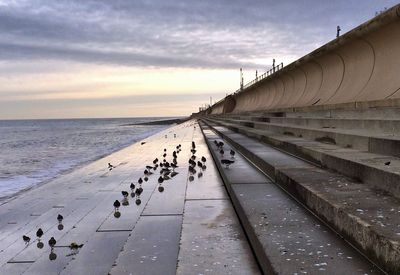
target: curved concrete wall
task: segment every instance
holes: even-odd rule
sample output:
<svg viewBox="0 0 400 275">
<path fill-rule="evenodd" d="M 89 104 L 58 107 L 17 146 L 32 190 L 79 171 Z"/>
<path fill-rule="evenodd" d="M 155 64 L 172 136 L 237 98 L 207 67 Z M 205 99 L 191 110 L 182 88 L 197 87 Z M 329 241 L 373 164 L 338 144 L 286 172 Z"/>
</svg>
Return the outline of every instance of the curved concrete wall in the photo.
<svg viewBox="0 0 400 275">
<path fill-rule="evenodd" d="M 233 96 L 236 102 L 235 108 L 231 112 L 236 113 L 250 111 L 271 110 L 275 109 L 346 103 L 382 100 L 396 98 L 400 98 L 400 4 L 375 18 L 291 64 L 269 77 L 258 82 L 239 93 Z M 216 105 L 212 107 L 212 114 L 223 114 L 223 109 L 220 105 Z"/>
</svg>

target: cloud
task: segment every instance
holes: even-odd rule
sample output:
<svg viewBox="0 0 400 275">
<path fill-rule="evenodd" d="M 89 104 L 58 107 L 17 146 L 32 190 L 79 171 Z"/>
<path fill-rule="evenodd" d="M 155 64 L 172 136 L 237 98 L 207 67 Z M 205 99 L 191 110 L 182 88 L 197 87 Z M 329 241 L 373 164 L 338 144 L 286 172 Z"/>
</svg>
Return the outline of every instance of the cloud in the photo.
<svg viewBox="0 0 400 275">
<path fill-rule="evenodd" d="M 162 0 L 142 1 L 93 1 L 43 1 L 14 1 L 7 5 L 0 5 L 0 60 L 71 60 L 84 63 L 113 64 L 124 66 L 184 67 L 220 68 L 257 67 L 256 59 L 264 60 L 280 56 L 298 57 L 305 54 L 334 37 L 336 24 L 342 24 L 344 30 L 349 26 L 357 24 L 373 16 L 377 5 L 374 1 L 364 1 L 361 8 L 358 1 L 332 1 L 328 3 L 314 0 L 304 1 L 265 1 L 260 0 L 248 1 L 229 0 L 213 1 L 209 0 L 195 1 Z M 395 1 L 382 1 L 382 5 L 395 3 Z"/>
</svg>

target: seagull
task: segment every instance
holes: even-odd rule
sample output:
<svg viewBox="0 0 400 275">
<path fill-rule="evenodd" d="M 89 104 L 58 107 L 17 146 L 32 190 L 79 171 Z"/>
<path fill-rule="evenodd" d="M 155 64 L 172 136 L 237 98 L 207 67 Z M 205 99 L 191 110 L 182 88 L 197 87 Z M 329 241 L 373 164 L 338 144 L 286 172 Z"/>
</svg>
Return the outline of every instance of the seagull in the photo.
<svg viewBox="0 0 400 275">
<path fill-rule="evenodd" d="M 146 168 L 146 169 L 150 170 L 154 168 L 155 167 L 151 166 L 147 165 Z"/>
<path fill-rule="evenodd" d="M 167 154 L 165 153 L 164 152 L 163 157 L 166 158 Z"/>
<path fill-rule="evenodd" d="M 143 179 L 141 178 L 139 178 L 138 183 L 141 184 L 143 183 Z"/>
<path fill-rule="evenodd" d="M 161 194 L 164 190 L 164 187 L 163 186 L 159 186 L 158 189 L 158 190 Z"/>
<path fill-rule="evenodd" d="M 189 171 L 191 174 L 195 174 L 196 172 L 196 170 L 191 166 L 189 166 Z"/>
<path fill-rule="evenodd" d="M 36 233 L 36 236 L 40 239 L 43 235 L 44 234 L 42 229 L 40 228 L 39 228 Z"/>
<path fill-rule="evenodd" d="M 30 237 L 29 237 L 25 235 L 22 236 L 22 237 L 25 243 L 25 244 L 29 244 L 30 240 L 31 240 Z"/>
<path fill-rule="evenodd" d="M 235 156 L 235 151 L 231 149 L 230 152 L 231 157 L 234 158 Z"/>
<path fill-rule="evenodd" d="M 171 165 L 172 169 L 174 169 L 178 167 L 176 164 L 177 163 L 172 163 Z"/>
<path fill-rule="evenodd" d="M 202 162 L 198 161 L 197 164 L 198 167 L 201 168 L 202 168 L 203 165 Z"/>
<path fill-rule="evenodd" d="M 137 204 L 135 205 L 140 205 L 141 203 L 141 202 L 140 198 L 137 198 L 135 202 Z"/>
<path fill-rule="evenodd" d="M 133 183 L 130 184 L 130 189 L 133 191 L 135 188 L 135 184 Z"/>
<path fill-rule="evenodd" d="M 228 168 L 230 168 L 228 167 L 236 161 L 225 159 L 221 159 L 221 163 L 225 165 L 227 169 Z"/>
<path fill-rule="evenodd" d="M 158 162 L 158 158 L 157 158 L 153 160 L 153 164 L 156 164 Z"/>
<path fill-rule="evenodd" d="M 196 146 L 194 141 L 192 141 L 192 147 L 193 149 L 197 147 Z"/>
<path fill-rule="evenodd" d="M 109 163 L 108 164 L 108 168 L 110 172 L 114 167 L 114 166 Z"/>
<path fill-rule="evenodd" d="M 124 198 L 127 198 L 129 194 L 127 191 L 121 191 L 122 194 Z"/>
<path fill-rule="evenodd" d="M 222 141 L 218 143 L 218 147 L 221 148 L 225 145 L 224 144 Z"/>
<path fill-rule="evenodd" d="M 119 204 L 121 203 L 117 200 L 116 199 L 113 205 L 116 211 L 117 210 L 118 210 L 121 204 Z"/>
<path fill-rule="evenodd" d="M 63 216 L 60 214 L 58 214 L 57 219 L 59 223 L 61 223 L 63 219 Z"/>
<path fill-rule="evenodd" d="M 389 161 L 387 162 L 383 163 L 387 166 L 391 164 L 391 162 Z"/>
<path fill-rule="evenodd" d="M 146 175 L 144 178 L 145 183 L 146 182 L 148 181 L 148 177 Z"/>
<path fill-rule="evenodd" d="M 224 155 L 224 151 L 221 147 L 220 154 L 223 155 Z"/>
<path fill-rule="evenodd" d="M 206 162 L 206 158 L 203 156 L 202 156 L 201 160 L 204 164 Z"/>
<path fill-rule="evenodd" d="M 54 237 L 50 237 L 52 238 L 48 241 L 49 246 L 53 248 L 56 244 L 56 239 L 55 241 Z"/>
<path fill-rule="evenodd" d="M 158 183 L 160 183 L 161 184 L 164 180 L 164 178 L 160 176 L 158 179 Z"/>
<path fill-rule="evenodd" d="M 166 150 L 168 149 L 164 148 L 164 152 L 168 151 Z"/>
</svg>

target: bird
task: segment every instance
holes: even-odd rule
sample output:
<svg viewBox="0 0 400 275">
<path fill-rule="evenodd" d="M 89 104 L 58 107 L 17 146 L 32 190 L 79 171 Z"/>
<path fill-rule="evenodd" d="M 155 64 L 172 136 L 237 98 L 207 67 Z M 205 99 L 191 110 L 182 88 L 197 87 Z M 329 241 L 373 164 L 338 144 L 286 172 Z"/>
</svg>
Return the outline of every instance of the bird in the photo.
<svg viewBox="0 0 400 275">
<path fill-rule="evenodd" d="M 163 154 L 164 160 L 166 158 L 167 154 L 165 153 Z"/>
<path fill-rule="evenodd" d="M 54 237 L 51 237 L 49 241 L 48 242 L 49 246 L 53 248 L 56 244 L 56 241 Z"/>
<path fill-rule="evenodd" d="M 144 178 L 145 183 L 146 182 L 148 181 L 148 177 L 146 175 Z"/>
<path fill-rule="evenodd" d="M 146 169 L 150 170 L 154 168 L 155 167 L 151 166 L 147 165 L 146 168 Z"/>
<path fill-rule="evenodd" d="M 163 177 L 164 180 L 169 180 L 170 179 L 169 175 L 165 174 Z"/>
<path fill-rule="evenodd" d="M 135 191 L 136 195 L 139 196 L 140 196 L 143 191 L 143 189 L 141 188 L 137 188 Z"/>
<path fill-rule="evenodd" d="M 230 152 L 231 157 L 234 158 L 235 155 L 235 151 L 231 149 Z"/>
<path fill-rule="evenodd" d="M 170 176 L 171 176 L 171 178 L 177 175 L 178 174 L 180 173 L 173 171 Z"/>
<path fill-rule="evenodd" d="M 221 159 L 221 163 L 225 165 L 227 169 L 228 168 L 229 168 L 230 165 L 234 163 L 234 161 L 232 160 L 225 159 Z"/>
<path fill-rule="evenodd" d="M 158 179 L 158 183 L 162 184 L 161 183 L 165 180 L 164 179 L 161 175 Z"/>
<path fill-rule="evenodd" d="M 197 147 L 196 146 L 194 141 L 192 141 L 192 147 L 193 149 Z"/>
<path fill-rule="evenodd" d="M 391 164 L 391 162 L 389 161 L 387 162 L 383 163 L 387 166 Z"/>
<path fill-rule="evenodd" d="M 194 156 L 193 154 L 191 157 L 192 160 L 195 160 L 196 158 L 195 154 Z"/>
<path fill-rule="evenodd" d="M 196 170 L 191 166 L 189 166 L 189 171 L 191 174 L 195 174 L 196 172 Z"/>
<path fill-rule="evenodd" d="M 153 160 L 153 164 L 156 164 L 158 162 L 158 158 L 157 158 Z"/>
<path fill-rule="evenodd" d="M 225 145 L 224 144 L 222 141 L 218 143 L 218 147 L 221 148 Z"/>
<path fill-rule="evenodd" d="M 171 165 L 172 169 L 174 169 L 178 167 L 176 163 L 172 163 Z"/>
<path fill-rule="evenodd" d="M 138 183 L 141 184 L 143 183 L 143 179 L 141 178 L 139 178 Z"/>
<path fill-rule="evenodd" d="M 198 178 L 201 178 L 203 175 L 203 173 L 201 172 L 198 173 Z"/>
<path fill-rule="evenodd" d="M 220 149 L 220 154 L 223 155 L 224 155 L 224 150 L 222 149 Z"/>
<path fill-rule="evenodd" d="M 110 171 L 115 167 L 109 163 L 108 164 L 108 168 Z"/>
<path fill-rule="evenodd" d="M 31 241 L 30 237 L 29 237 L 25 235 L 22 236 L 22 237 L 26 245 L 27 244 L 30 242 L 30 239 Z"/>
<path fill-rule="evenodd" d="M 141 142 L 141 145 L 143 145 L 147 142 Z"/>
<path fill-rule="evenodd" d="M 159 186 L 158 189 L 158 190 L 161 194 L 164 190 L 164 187 L 163 186 Z"/>
<path fill-rule="evenodd" d="M 135 189 L 135 184 L 133 183 L 130 184 L 130 189 L 133 190 Z"/>
<path fill-rule="evenodd" d="M 135 205 L 140 205 L 141 204 L 141 200 L 139 199 L 140 198 L 136 199 L 135 203 L 137 204 Z"/>
<path fill-rule="evenodd" d="M 168 151 L 166 150 L 168 149 L 164 148 L 164 152 Z"/>
<path fill-rule="evenodd" d="M 42 229 L 40 228 L 39 228 L 36 233 L 36 236 L 40 239 L 43 235 L 44 234 Z"/>
<path fill-rule="evenodd" d="M 117 210 L 118 210 L 121 204 L 119 204 L 121 203 L 117 200 L 116 199 L 113 205 L 116 211 Z"/>
<path fill-rule="evenodd" d="M 58 214 L 57 218 L 58 222 L 60 222 L 61 223 L 63 219 L 63 216 L 60 214 Z"/>
<path fill-rule="evenodd" d="M 201 160 L 204 164 L 206 162 L 206 158 L 203 156 L 202 155 Z"/>
<path fill-rule="evenodd" d="M 121 191 L 122 194 L 124 198 L 128 197 L 129 193 L 126 191 Z"/>
</svg>

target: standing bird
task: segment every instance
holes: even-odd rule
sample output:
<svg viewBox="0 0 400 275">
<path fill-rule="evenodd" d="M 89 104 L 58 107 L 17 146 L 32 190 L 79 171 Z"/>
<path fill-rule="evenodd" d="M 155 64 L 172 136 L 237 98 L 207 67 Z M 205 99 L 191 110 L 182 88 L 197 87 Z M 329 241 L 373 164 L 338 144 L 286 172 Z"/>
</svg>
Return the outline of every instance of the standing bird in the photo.
<svg viewBox="0 0 400 275">
<path fill-rule="evenodd" d="M 235 151 L 231 149 L 230 152 L 231 157 L 234 158 L 235 156 Z"/>
<path fill-rule="evenodd" d="M 44 234 L 42 229 L 40 228 L 39 228 L 36 233 L 36 236 L 40 239 L 43 235 Z"/>
<path fill-rule="evenodd" d="M 25 244 L 29 244 L 30 240 L 31 240 L 30 237 L 29 237 L 25 235 L 22 236 L 22 237 L 25 243 Z"/>
<path fill-rule="evenodd" d="M 389 161 L 387 162 L 383 163 L 387 166 L 391 164 L 391 162 Z"/>
<path fill-rule="evenodd" d="M 133 183 L 131 183 L 130 186 L 131 191 L 133 191 L 135 188 L 135 184 Z"/>
<path fill-rule="evenodd" d="M 206 162 L 206 158 L 203 156 L 202 155 L 201 160 L 204 164 Z"/>
<path fill-rule="evenodd" d="M 129 194 L 127 191 L 121 191 L 122 194 L 124 198 L 127 198 Z"/>
<path fill-rule="evenodd" d="M 139 178 L 138 183 L 140 184 L 144 183 L 143 182 L 142 178 Z"/>
<path fill-rule="evenodd" d="M 118 210 L 121 204 L 120 203 L 118 200 L 115 200 L 115 203 L 114 201 L 113 205 L 116 211 Z"/>
<path fill-rule="evenodd" d="M 234 163 L 234 161 L 232 160 L 225 159 L 221 159 L 221 163 L 227 167 L 225 168 L 229 168 L 230 165 Z"/>
<path fill-rule="evenodd" d="M 224 155 L 224 151 L 221 147 L 220 152 L 221 153 L 219 154 Z"/>
<path fill-rule="evenodd" d="M 63 216 L 60 214 L 58 214 L 57 219 L 60 224 L 63 220 Z"/>
<path fill-rule="evenodd" d="M 49 246 L 52 248 L 56 245 L 56 239 L 55 241 L 54 237 L 50 237 L 52 238 L 48 241 Z"/>
</svg>

